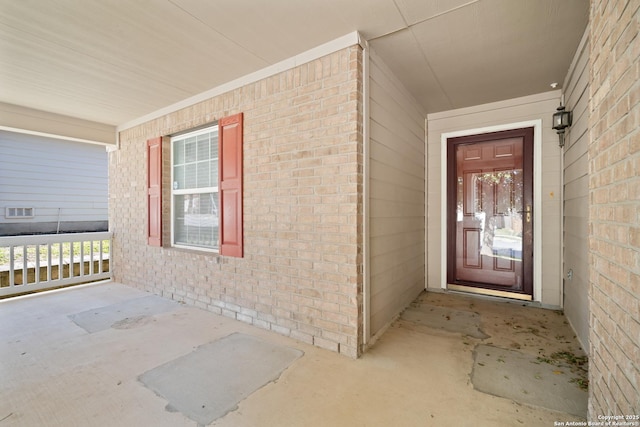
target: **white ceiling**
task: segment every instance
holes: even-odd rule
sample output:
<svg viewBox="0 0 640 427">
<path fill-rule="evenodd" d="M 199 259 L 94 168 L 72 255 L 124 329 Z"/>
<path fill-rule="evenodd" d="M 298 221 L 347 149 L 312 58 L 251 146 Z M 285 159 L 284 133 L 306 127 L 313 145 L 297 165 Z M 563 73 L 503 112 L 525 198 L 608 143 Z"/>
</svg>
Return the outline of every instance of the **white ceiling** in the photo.
<svg viewBox="0 0 640 427">
<path fill-rule="evenodd" d="M 125 123 L 283 60 L 357 30 L 402 81 L 427 113 L 436 112 L 547 91 L 553 81 L 561 85 L 587 24 L 590 0 L 56 0 L 0 0 L 0 102 L 18 105 L 113 125 Z"/>
</svg>

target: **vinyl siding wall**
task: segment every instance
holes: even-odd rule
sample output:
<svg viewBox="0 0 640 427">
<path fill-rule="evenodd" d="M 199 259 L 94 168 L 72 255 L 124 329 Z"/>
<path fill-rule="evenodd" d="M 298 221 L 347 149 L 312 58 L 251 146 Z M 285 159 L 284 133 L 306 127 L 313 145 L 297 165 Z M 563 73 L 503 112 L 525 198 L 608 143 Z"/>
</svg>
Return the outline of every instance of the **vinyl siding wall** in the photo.
<svg viewBox="0 0 640 427">
<path fill-rule="evenodd" d="M 108 174 L 107 153 L 104 146 L 1 131 L 0 136 L 0 235 L 43 233 L 55 233 L 58 229 L 58 221 L 60 221 L 60 232 L 107 230 L 108 206 Z M 28 219 L 9 219 L 5 217 L 6 207 L 20 207 L 35 208 L 35 217 Z"/>
<path fill-rule="evenodd" d="M 542 135 L 541 208 L 541 267 L 542 271 L 540 280 L 533 285 L 541 287 L 541 303 L 548 307 L 559 308 L 562 304 L 561 277 L 561 176 L 561 151 L 558 145 L 558 136 L 552 128 L 552 116 L 560 102 L 560 91 L 552 91 L 535 95 L 467 108 L 428 115 L 427 208 L 427 285 L 429 290 L 442 290 L 442 260 L 441 240 L 442 218 L 441 193 L 447 189 L 441 181 L 442 166 L 441 153 L 441 134 L 450 132 L 476 129 L 526 121 L 542 120 Z"/>
<path fill-rule="evenodd" d="M 588 289 L 589 275 L 588 250 L 588 196 L 589 188 L 588 179 L 589 109 L 589 48 L 588 37 L 585 36 L 577 52 L 563 88 L 567 110 L 573 111 L 573 124 L 567 132 L 564 151 L 564 224 L 563 228 L 564 238 L 564 263 L 563 267 L 564 287 L 564 305 L 565 313 L 584 349 L 588 350 L 589 318 Z"/>
<path fill-rule="evenodd" d="M 378 56 L 372 51 L 370 58 L 370 181 L 370 331 L 373 336 L 381 330 L 425 288 L 425 131 L 425 115 L 420 112 L 415 102 Z"/>
</svg>

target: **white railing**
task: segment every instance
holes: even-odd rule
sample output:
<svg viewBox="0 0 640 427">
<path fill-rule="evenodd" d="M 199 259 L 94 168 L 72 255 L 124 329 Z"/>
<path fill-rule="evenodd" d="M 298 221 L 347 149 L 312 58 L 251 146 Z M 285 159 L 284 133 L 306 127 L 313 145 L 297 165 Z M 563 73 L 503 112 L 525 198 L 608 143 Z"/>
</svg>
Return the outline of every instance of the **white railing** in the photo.
<svg viewBox="0 0 640 427">
<path fill-rule="evenodd" d="M 78 233 L 0 237 L 0 296 L 16 295 L 34 291 L 111 278 L 110 258 L 111 232 L 95 232 L 93 233 Z"/>
</svg>

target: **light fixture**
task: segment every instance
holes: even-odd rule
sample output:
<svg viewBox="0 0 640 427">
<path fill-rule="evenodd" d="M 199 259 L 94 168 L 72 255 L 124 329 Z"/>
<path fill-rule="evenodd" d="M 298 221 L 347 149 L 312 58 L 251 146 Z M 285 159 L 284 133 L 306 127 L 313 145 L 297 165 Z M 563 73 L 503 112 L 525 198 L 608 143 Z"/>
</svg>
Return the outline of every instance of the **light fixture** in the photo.
<svg viewBox="0 0 640 427">
<path fill-rule="evenodd" d="M 572 111 L 565 111 L 565 107 L 561 104 L 557 109 L 557 112 L 553 114 L 553 124 L 552 128 L 558 132 L 559 138 L 559 146 L 564 148 L 564 137 L 565 129 L 572 125 Z"/>
</svg>

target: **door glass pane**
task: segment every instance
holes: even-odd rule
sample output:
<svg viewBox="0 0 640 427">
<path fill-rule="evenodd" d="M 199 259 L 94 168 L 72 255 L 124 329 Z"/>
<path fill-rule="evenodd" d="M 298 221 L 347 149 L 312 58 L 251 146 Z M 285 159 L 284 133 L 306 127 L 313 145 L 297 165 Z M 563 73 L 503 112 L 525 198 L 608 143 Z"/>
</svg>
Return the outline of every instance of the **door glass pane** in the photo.
<svg viewBox="0 0 640 427">
<path fill-rule="evenodd" d="M 521 209 L 522 169 L 513 169 L 500 171 L 476 173 L 472 177 L 480 191 L 477 197 L 475 217 L 481 222 L 481 245 L 480 254 L 505 260 L 522 260 L 522 236 Z M 491 207 L 491 211 L 482 208 Z"/>
</svg>

